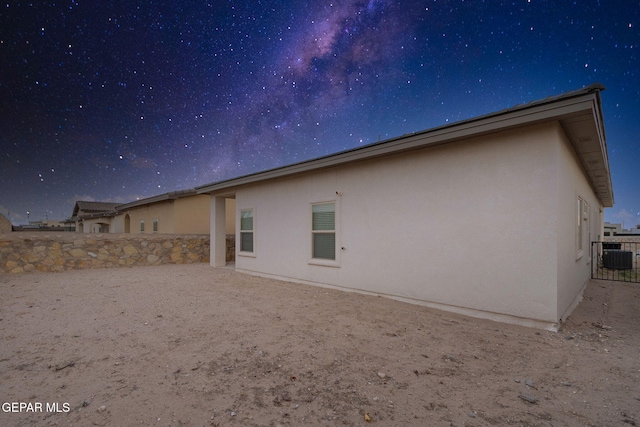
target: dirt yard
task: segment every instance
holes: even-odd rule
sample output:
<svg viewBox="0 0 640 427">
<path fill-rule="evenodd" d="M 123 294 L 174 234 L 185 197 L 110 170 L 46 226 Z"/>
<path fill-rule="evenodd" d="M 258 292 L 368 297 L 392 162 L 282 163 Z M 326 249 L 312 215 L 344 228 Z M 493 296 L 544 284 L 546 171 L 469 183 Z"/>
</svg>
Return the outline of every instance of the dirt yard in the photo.
<svg viewBox="0 0 640 427">
<path fill-rule="evenodd" d="M 251 277 L 226 269 L 214 269 L 206 265 L 160 266 L 0 276 L 0 426 L 342 426 L 619 426 L 640 424 L 640 285 L 595 281 L 587 289 L 584 301 L 557 333 L 469 318 L 388 299 Z"/>
</svg>

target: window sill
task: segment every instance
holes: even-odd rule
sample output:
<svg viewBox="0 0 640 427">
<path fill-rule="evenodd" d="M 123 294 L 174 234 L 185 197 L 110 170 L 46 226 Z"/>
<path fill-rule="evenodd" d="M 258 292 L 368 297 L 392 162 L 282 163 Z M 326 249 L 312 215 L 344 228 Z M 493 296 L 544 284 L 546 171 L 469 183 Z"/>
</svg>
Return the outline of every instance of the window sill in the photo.
<svg viewBox="0 0 640 427">
<path fill-rule="evenodd" d="M 330 260 L 316 259 L 312 259 L 308 261 L 309 266 L 310 265 L 314 265 L 330 267 L 339 268 L 340 266 L 339 262 L 336 260 Z"/>
<path fill-rule="evenodd" d="M 256 254 L 252 252 L 238 252 L 237 255 L 240 256 L 247 257 L 256 258 Z"/>
</svg>

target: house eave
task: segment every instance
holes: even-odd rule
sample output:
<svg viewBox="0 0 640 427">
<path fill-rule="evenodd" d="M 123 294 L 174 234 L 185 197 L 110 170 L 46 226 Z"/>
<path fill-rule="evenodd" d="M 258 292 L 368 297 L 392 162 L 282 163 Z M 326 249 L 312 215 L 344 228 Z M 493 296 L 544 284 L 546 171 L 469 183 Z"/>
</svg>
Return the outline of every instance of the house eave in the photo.
<svg viewBox="0 0 640 427">
<path fill-rule="evenodd" d="M 196 192 L 200 194 L 208 194 L 222 193 L 236 187 L 369 159 L 453 142 L 543 122 L 555 121 L 559 122 L 573 146 L 593 188 L 604 207 L 613 207 L 613 193 L 609 168 L 599 92 L 605 88 L 597 84 L 582 89 L 554 97 L 515 107 L 488 115 L 395 138 L 311 160 L 197 187 Z"/>
<path fill-rule="evenodd" d="M 125 204 L 117 206 L 115 210 L 121 211 L 141 206 L 160 202 L 170 200 L 175 200 L 180 198 L 192 196 L 197 194 L 194 189 L 189 189 L 187 190 L 183 190 L 166 193 L 159 195 L 139 200 Z"/>
</svg>

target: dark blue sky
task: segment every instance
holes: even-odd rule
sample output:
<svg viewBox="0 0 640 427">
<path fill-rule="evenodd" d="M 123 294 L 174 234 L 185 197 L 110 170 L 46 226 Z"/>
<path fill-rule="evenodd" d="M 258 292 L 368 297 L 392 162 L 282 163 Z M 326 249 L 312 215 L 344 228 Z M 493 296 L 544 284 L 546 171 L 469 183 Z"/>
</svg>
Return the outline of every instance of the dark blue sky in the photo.
<svg viewBox="0 0 640 427">
<path fill-rule="evenodd" d="M 606 86 L 602 98 L 616 206 L 605 210 L 605 220 L 632 226 L 640 222 L 640 1 L 446 1 L 294 1 L 65 1 L 55 2 L 5 2 L 0 9 L 0 211 L 17 223 L 46 218 L 59 219 L 70 216 L 76 199 L 125 202 L 258 171 L 477 116 L 599 82 Z"/>
</svg>

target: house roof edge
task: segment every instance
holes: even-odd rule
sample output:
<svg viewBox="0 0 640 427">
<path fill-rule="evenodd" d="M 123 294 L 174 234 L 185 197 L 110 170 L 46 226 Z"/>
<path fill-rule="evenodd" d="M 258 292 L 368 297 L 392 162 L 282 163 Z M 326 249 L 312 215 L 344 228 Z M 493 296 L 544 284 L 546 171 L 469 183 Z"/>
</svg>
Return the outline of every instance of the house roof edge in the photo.
<svg viewBox="0 0 640 427">
<path fill-rule="evenodd" d="M 606 88 L 598 82 L 579 89 L 508 108 L 496 112 L 449 124 L 397 137 L 367 145 L 288 165 L 195 187 L 195 191 L 200 194 L 211 193 L 236 187 L 357 161 L 405 151 L 453 142 L 461 139 L 478 136 L 533 123 L 559 119 L 569 115 L 591 110 L 598 129 L 601 152 L 600 166 L 605 170 L 607 176 L 604 183 L 600 178 L 600 187 L 595 189 L 604 206 L 613 205 L 613 192 L 608 161 L 600 94 Z"/>
<path fill-rule="evenodd" d="M 168 200 L 175 200 L 181 198 L 192 196 L 198 194 L 195 189 L 188 189 L 186 190 L 181 190 L 165 193 L 158 195 L 149 197 L 124 204 L 116 206 L 116 210 L 121 211 L 144 205 L 155 203 Z"/>
</svg>

